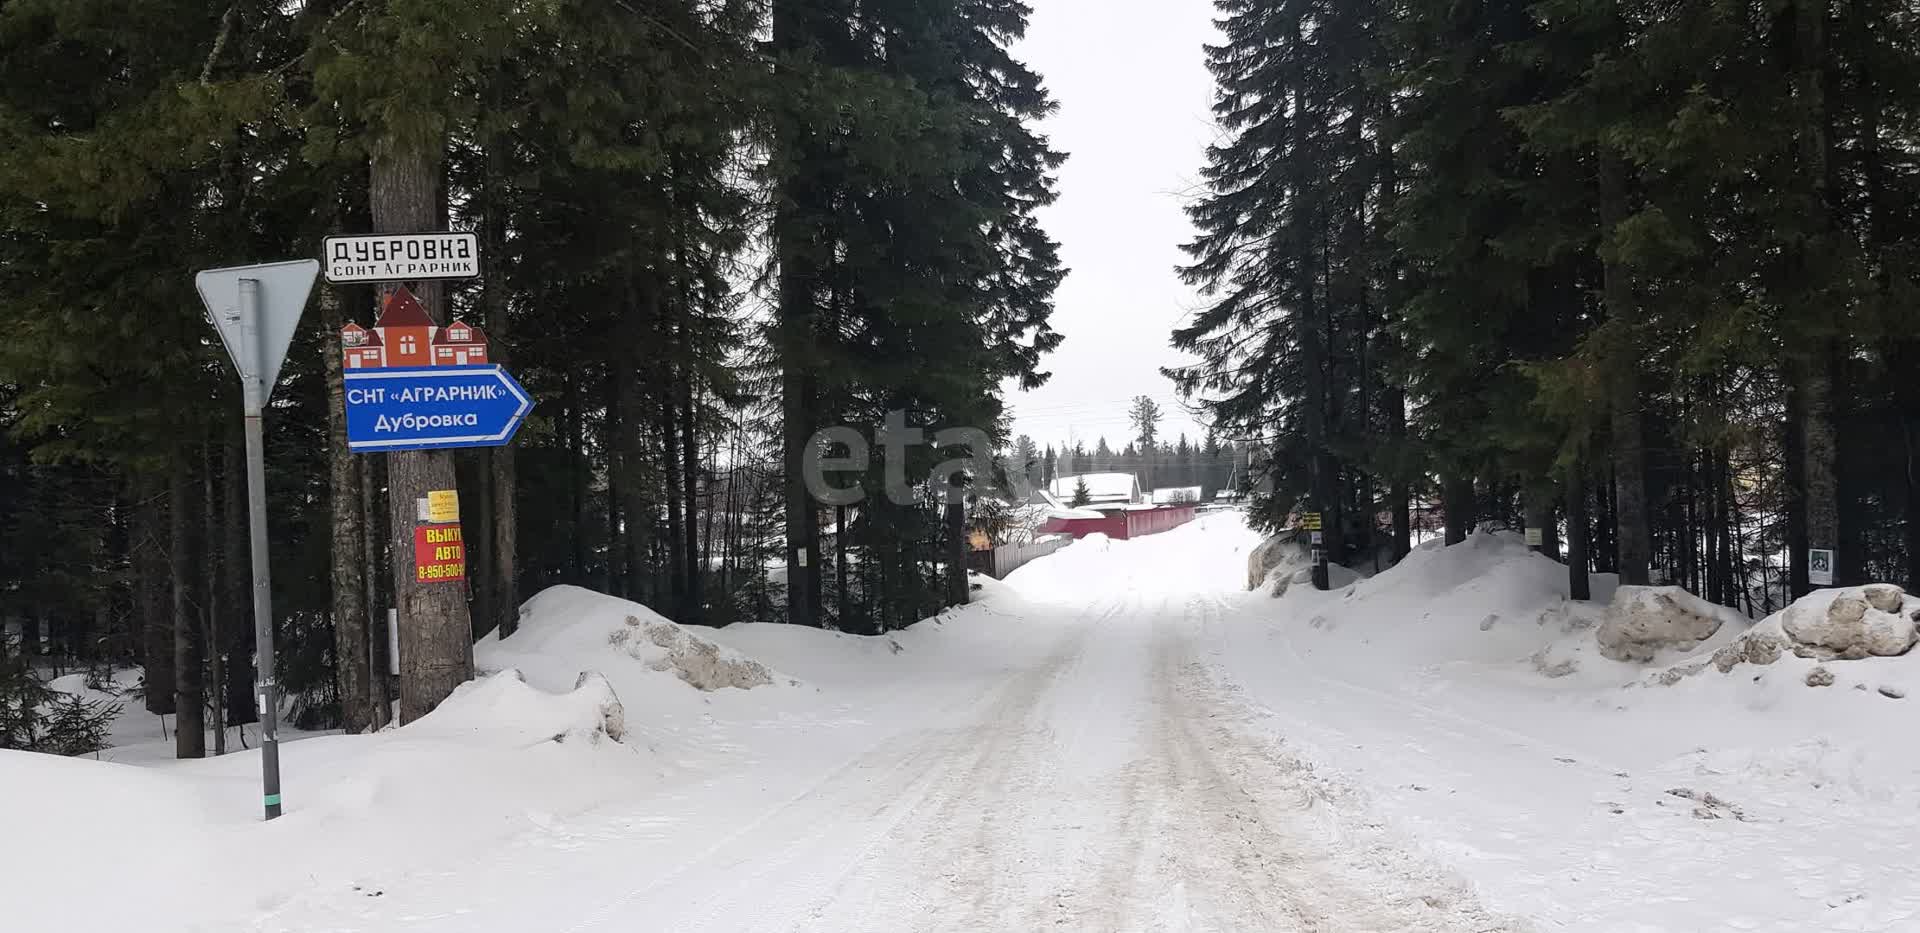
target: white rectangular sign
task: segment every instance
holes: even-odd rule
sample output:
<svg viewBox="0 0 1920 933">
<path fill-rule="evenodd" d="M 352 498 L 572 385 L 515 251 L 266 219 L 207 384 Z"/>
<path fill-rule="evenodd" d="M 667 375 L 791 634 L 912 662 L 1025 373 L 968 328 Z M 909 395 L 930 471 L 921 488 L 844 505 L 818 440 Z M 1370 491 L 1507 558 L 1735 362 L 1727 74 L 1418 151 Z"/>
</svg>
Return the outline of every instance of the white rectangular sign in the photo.
<svg viewBox="0 0 1920 933">
<path fill-rule="evenodd" d="M 1808 549 L 1808 580 L 1811 585 L 1832 586 L 1834 577 L 1834 551 L 1830 549 Z"/>
<path fill-rule="evenodd" d="M 429 233 L 343 236 L 326 237 L 323 248 L 326 280 L 335 284 L 469 278 L 479 276 L 479 249 L 476 235 L 469 233 Z"/>
</svg>

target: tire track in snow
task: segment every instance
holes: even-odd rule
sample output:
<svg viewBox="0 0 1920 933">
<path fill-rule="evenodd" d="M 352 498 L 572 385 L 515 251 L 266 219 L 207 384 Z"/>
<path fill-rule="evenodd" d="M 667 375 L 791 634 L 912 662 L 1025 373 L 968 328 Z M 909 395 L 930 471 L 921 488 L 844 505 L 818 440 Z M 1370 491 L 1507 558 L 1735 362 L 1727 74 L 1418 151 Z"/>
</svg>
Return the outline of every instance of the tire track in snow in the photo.
<svg viewBox="0 0 1920 933">
<path fill-rule="evenodd" d="M 1170 836 L 1191 843 L 1164 864 L 1172 882 L 1180 887 L 1201 924 L 1189 928 L 1212 930 L 1297 930 L 1306 933 L 1448 933 L 1522 929 L 1479 908 L 1465 888 L 1389 844 L 1366 826 L 1335 812 L 1316 784 L 1309 764 L 1280 753 L 1269 741 L 1251 740 L 1237 726 L 1251 717 L 1244 704 L 1214 682 L 1194 653 L 1193 635 L 1219 620 L 1220 605 L 1210 597 L 1196 596 L 1188 605 L 1181 633 L 1165 618 L 1156 645 L 1156 681 L 1162 713 L 1156 740 L 1163 752 L 1164 780 L 1188 804 L 1171 812 Z M 1221 883 L 1222 878 L 1245 879 L 1253 883 Z"/>
<path fill-rule="evenodd" d="M 1091 605 L 1041 664 L 1014 673 L 996 687 L 997 700 L 971 715 L 968 726 L 909 732 L 881 742 L 795 796 L 666 874 L 605 904 L 566 933 L 582 933 L 643 914 L 647 928 L 680 930 L 793 929 L 823 915 L 821 905 L 843 897 L 848 883 L 886 877 L 895 887 L 883 893 L 894 900 L 919 901 L 912 886 L 928 879 L 903 878 L 873 854 L 886 842 L 903 843 L 894 829 L 935 806 L 952 826 L 952 812 L 969 778 L 976 784 L 1016 756 L 1004 753 L 1009 729 L 1079 654 L 1087 633 L 1125 608 L 1118 603 Z M 745 868 L 745 872 L 724 872 L 720 883 L 695 890 L 695 900 L 672 905 L 647 900 L 647 895 L 668 891 L 706 870 Z M 992 866 L 991 860 L 959 860 L 961 869 L 976 872 Z M 962 760 L 970 765 L 956 771 L 948 767 Z"/>
</svg>

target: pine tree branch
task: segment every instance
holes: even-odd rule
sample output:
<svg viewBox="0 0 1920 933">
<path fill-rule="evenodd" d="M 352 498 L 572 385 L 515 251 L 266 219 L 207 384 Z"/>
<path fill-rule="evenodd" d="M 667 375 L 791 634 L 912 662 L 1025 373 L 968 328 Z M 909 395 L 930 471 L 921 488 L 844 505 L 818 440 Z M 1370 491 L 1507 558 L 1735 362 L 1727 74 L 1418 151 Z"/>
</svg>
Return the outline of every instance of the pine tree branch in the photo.
<svg viewBox="0 0 1920 933">
<path fill-rule="evenodd" d="M 199 77 L 199 83 L 203 86 L 210 84 L 213 70 L 216 62 L 229 42 L 238 18 L 237 4 L 230 4 L 223 15 L 220 26 L 212 47 L 205 61 Z"/>
</svg>

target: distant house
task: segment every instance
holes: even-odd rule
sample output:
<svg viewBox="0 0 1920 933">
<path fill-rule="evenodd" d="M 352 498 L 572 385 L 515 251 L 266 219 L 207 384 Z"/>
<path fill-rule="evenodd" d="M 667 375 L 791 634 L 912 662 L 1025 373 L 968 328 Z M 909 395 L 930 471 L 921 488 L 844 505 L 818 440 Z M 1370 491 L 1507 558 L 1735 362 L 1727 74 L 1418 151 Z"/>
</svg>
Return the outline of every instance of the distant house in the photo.
<svg viewBox="0 0 1920 933">
<path fill-rule="evenodd" d="M 1152 491 L 1151 501 L 1157 505 L 1180 504 L 1195 504 L 1201 502 L 1202 490 L 1201 486 L 1176 487 L 1158 488 Z"/>
<path fill-rule="evenodd" d="M 1048 490 L 1062 502 L 1071 503 L 1079 482 L 1084 481 L 1089 492 L 1089 507 L 1121 506 L 1141 503 L 1144 499 L 1136 476 L 1129 473 L 1091 473 L 1061 476 L 1055 479 Z"/>
<path fill-rule="evenodd" d="M 488 363 L 487 340 L 479 330 L 458 319 L 445 327 L 436 326 L 417 299 L 406 289 L 398 289 L 389 296 L 375 325 L 371 331 L 351 322 L 342 329 L 343 363 L 347 369 L 479 365 Z"/>
</svg>

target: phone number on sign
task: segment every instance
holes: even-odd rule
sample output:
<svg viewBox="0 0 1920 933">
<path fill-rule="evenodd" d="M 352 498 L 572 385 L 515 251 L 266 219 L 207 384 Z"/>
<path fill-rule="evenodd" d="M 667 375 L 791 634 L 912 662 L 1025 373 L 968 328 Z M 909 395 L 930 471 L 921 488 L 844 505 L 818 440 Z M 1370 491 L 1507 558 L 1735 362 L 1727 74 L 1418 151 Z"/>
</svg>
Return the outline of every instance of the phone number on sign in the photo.
<svg viewBox="0 0 1920 933">
<path fill-rule="evenodd" d="M 417 567 L 417 581 L 422 582 L 465 579 L 465 565 L 463 563 L 437 564 Z"/>
</svg>

